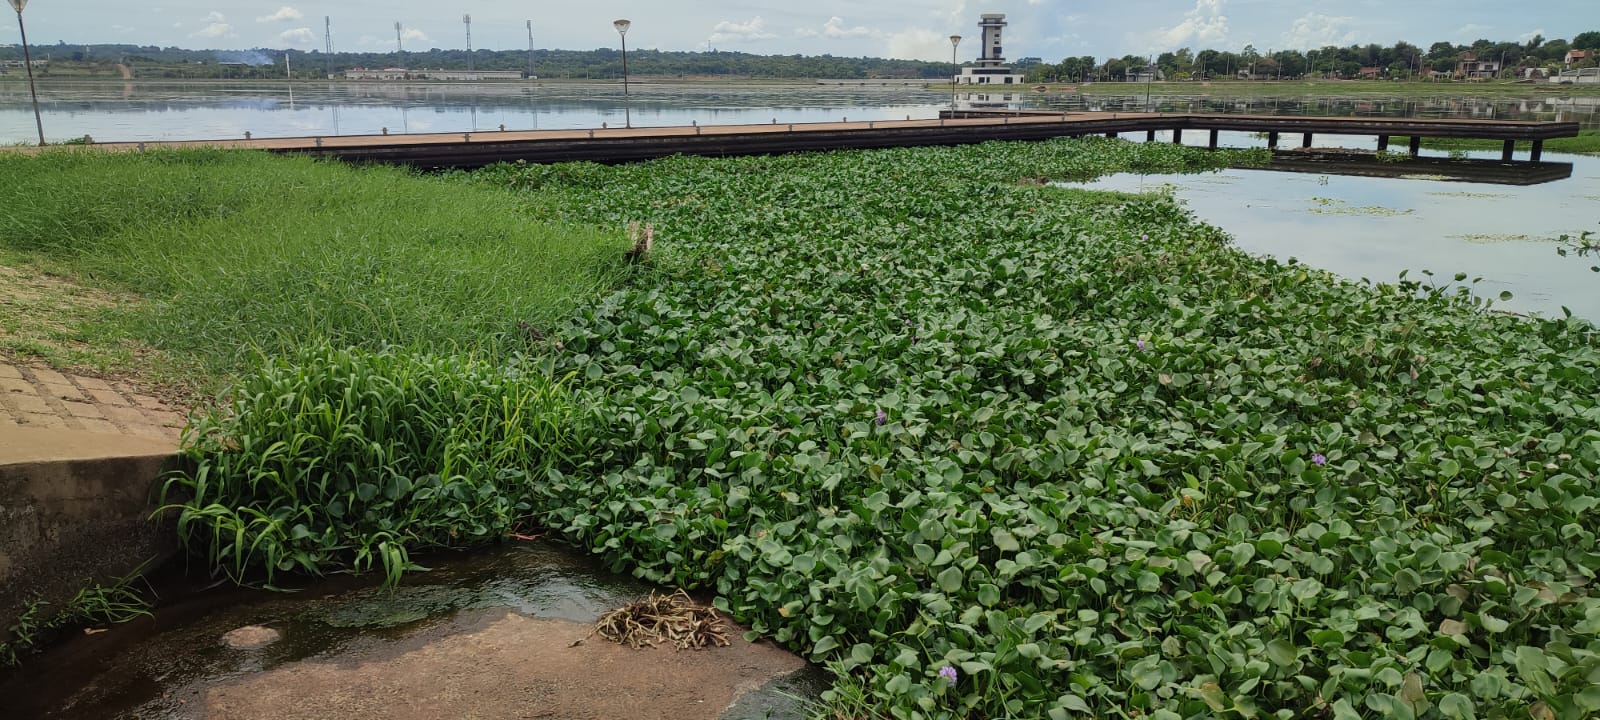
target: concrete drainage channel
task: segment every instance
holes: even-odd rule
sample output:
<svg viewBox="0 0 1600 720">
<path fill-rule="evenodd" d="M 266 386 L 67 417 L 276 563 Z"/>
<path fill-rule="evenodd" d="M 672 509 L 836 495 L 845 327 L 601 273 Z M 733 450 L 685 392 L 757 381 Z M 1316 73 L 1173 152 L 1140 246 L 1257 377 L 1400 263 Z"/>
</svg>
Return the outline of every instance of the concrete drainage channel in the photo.
<svg viewBox="0 0 1600 720">
<path fill-rule="evenodd" d="M 8 628 L 28 606 L 42 600 L 59 609 L 81 589 L 163 560 L 171 560 L 149 579 L 159 599 L 152 615 L 113 627 L 76 632 L 10 671 L 0 670 L 0 718 L 200 718 L 226 720 L 317 718 L 430 719 L 444 717 L 519 718 L 800 718 L 828 683 L 820 670 L 768 642 L 746 643 L 742 630 L 725 619 L 730 646 L 678 651 L 669 645 L 632 649 L 592 633 L 599 615 L 660 589 L 599 568 L 591 557 L 549 542 L 515 542 L 484 551 L 417 558 L 432 571 L 408 576 L 396 590 L 380 589 L 377 577 L 316 579 L 293 593 L 250 590 L 206 582 L 203 567 L 183 567 L 170 519 L 151 518 L 159 477 L 178 463 L 175 438 L 162 433 L 108 434 L 16 421 L 17 413 L 0 412 L 0 628 Z M 0 398 L 0 411 L 15 410 L 20 389 Z"/>
</svg>

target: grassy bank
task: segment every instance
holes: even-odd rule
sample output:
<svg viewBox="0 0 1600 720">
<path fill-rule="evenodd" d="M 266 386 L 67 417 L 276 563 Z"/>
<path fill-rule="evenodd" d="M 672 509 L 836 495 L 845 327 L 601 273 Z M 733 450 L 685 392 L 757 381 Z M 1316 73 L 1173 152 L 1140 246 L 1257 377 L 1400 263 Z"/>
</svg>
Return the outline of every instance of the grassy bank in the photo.
<svg viewBox="0 0 1600 720">
<path fill-rule="evenodd" d="M 104 347 L 128 338 L 191 361 L 195 372 L 214 377 L 249 367 L 257 350 L 273 356 L 320 340 L 372 348 L 394 343 L 421 349 L 501 349 L 521 346 L 520 324 L 543 324 L 563 315 L 611 281 L 626 243 L 620 224 L 601 230 L 529 221 L 509 194 L 387 168 L 359 168 L 263 154 L 211 151 L 129 154 L 60 150 L 33 157 L 0 153 L 0 245 L 9 259 L 65 274 L 85 285 L 136 294 L 144 300 L 94 312 L 94 343 Z"/>
<path fill-rule="evenodd" d="M 646 579 L 707 590 L 734 617 L 836 672 L 829 708 L 843 717 L 957 718 L 998 717 L 1580 717 L 1600 709 L 1594 679 L 1600 671 L 1600 548 L 1592 518 L 1600 499 L 1600 339 L 1582 320 L 1528 320 L 1485 312 L 1482 300 L 1412 282 L 1361 286 L 1297 264 L 1244 255 L 1165 196 L 1108 196 L 1038 184 L 1114 172 L 1201 171 L 1266 155 L 1095 139 L 725 159 L 679 158 L 633 165 L 504 166 L 437 182 L 465 193 L 514 193 L 531 227 L 616 226 L 635 219 L 655 224 L 655 257 L 607 296 L 527 324 L 528 360 L 314 347 L 243 372 L 234 404 L 203 422 L 193 450 L 199 471 L 172 487 L 197 494 L 182 518 L 190 545 L 237 578 L 288 570 L 407 569 L 410 549 L 488 541 L 532 521 Z M 466 256 L 463 271 L 498 272 L 499 256 Z M 201 276 L 207 285 L 230 286 L 222 273 Z"/>
<path fill-rule="evenodd" d="M 1578 137 L 1546 140 L 1543 147 L 1545 152 L 1584 154 L 1600 154 L 1600 130 L 1587 130 L 1581 130 Z M 1501 150 L 1502 141 L 1490 140 L 1450 138 L 1424 138 L 1421 143 L 1424 148 L 1450 150 Z M 1392 138 L 1391 143 L 1397 145 L 1406 145 L 1410 138 Z M 1529 144 L 1525 142 L 1518 142 L 1518 152 L 1526 150 Z"/>
</svg>

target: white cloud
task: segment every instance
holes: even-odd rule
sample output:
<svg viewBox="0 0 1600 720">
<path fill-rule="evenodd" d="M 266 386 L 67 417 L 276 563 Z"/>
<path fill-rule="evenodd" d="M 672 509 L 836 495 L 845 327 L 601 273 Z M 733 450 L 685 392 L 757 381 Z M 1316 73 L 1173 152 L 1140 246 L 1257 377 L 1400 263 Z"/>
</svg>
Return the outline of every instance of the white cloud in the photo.
<svg viewBox="0 0 1600 720">
<path fill-rule="evenodd" d="M 256 22 L 261 23 L 265 23 L 283 21 L 298 20 L 303 18 L 303 13 L 298 9 L 288 6 L 281 6 L 277 11 L 269 15 L 256 17 Z"/>
<path fill-rule="evenodd" d="M 1355 19 L 1347 16 L 1331 16 L 1314 13 L 1308 13 L 1293 22 L 1290 29 L 1282 34 L 1282 41 L 1286 49 L 1306 50 L 1332 45 L 1341 46 L 1356 43 L 1356 33 L 1348 27 Z"/>
<path fill-rule="evenodd" d="M 125 34 L 137 30 L 134 27 L 117 24 L 111 26 L 112 30 L 120 34 Z"/>
<path fill-rule="evenodd" d="M 407 28 L 402 31 L 402 39 L 406 42 L 418 41 L 427 43 L 431 43 L 432 39 L 420 30 Z"/>
<path fill-rule="evenodd" d="M 734 42 L 748 42 L 776 38 L 777 34 L 767 31 L 762 17 L 756 15 L 747 23 L 738 23 L 731 21 L 723 21 L 716 24 L 708 40 L 711 43 Z"/>
<path fill-rule="evenodd" d="M 1470 23 L 1461 27 L 1456 30 L 1456 35 L 1461 38 L 1466 39 L 1477 39 L 1485 37 L 1487 33 L 1495 29 L 1491 26 L 1483 25 L 1474 23 Z"/>
<path fill-rule="evenodd" d="M 818 30 L 803 28 L 796 31 L 796 35 L 800 37 L 820 37 L 832 39 L 840 39 L 877 36 L 878 32 L 863 26 L 846 27 L 844 19 L 838 16 L 833 16 Z"/>
<path fill-rule="evenodd" d="M 190 33 L 189 37 L 206 38 L 225 38 L 238 37 L 230 24 L 226 22 L 226 17 L 219 12 L 212 11 L 201 21 L 205 24 L 197 31 Z"/>
<path fill-rule="evenodd" d="M 950 57 L 950 42 L 946 34 L 923 28 L 911 28 L 888 36 L 888 57 L 893 58 L 932 61 L 948 61 Z"/>
<path fill-rule="evenodd" d="M 302 27 L 281 32 L 279 36 L 280 41 L 291 45 L 302 46 L 315 45 L 317 37 L 310 28 Z"/>
<path fill-rule="evenodd" d="M 1225 40 L 1228 34 L 1228 19 L 1224 12 L 1224 0 L 1196 0 L 1194 8 L 1187 13 L 1182 21 L 1174 26 L 1157 30 L 1145 36 L 1146 43 L 1159 48 L 1175 48 L 1187 45 L 1215 45 Z"/>
<path fill-rule="evenodd" d="M 1545 37 L 1545 31 L 1543 28 L 1539 28 L 1518 36 L 1518 40 L 1523 43 L 1531 42 L 1536 37 Z"/>
</svg>

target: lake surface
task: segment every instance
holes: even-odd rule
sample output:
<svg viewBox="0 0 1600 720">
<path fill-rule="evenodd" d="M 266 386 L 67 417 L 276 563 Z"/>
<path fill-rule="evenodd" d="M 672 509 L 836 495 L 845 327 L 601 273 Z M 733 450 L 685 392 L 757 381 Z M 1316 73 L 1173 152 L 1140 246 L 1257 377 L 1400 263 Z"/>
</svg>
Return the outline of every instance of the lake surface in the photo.
<svg viewBox="0 0 1600 720">
<path fill-rule="evenodd" d="M 47 136 L 54 141 L 90 135 L 98 141 L 333 135 L 421 132 L 593 128 L 608 125 L 654 126 L 933 118 L 951 103 L 950 94 L 921 87 L 634 83 L 626 99 L 619 83 L 467 84 L 304 82 L 276 83 L 84 83 L 44 84 L 41 97 Z M 1431 270 L 1444 281 L 1459 271 L 1484 278 L 1478 292 L 1493 297 L 1506 288 L 1516 296 L 1501 308 L 1555 314 L 1564 306 L 1587 318 L 1600 320 L 1600 276 L 1587 271 L 1597 258 L 1558 257 L 1555 237 L 1600 229 L 1600 159 L 1546 154 L 1548 160 L 1574 162 L 1572 178 L 1534 187 L 1467 185 L 1424 180 L 1305 175 L 1250 171 L 1172 178 L 1113 177 L 1094 186 L 1131 191 L 1167 185 L 1202 218 L 1231 232 L 1244 250 L 1295 258 L 1349 277 L 1391 282 L 1403 271 Z M 1528 97 L 1318 98 L 1153 97 L 1147 100 L 1134 84 L 1127 95 L 1108 96 L 1029 92 L 959 93 L 959 105 L 1081 110 L 1444 117 L 1575 121 L 1587 128 L 1600 128 L 1600 97 L 1573 97 L 1530 89 Z M 25 83 L 0 82 L 0 143 L 28 142 L 35 129 Z M 1314 145 L 1373 149 L 1375 139 L 1318 135 Z M 1224 146 L 1262 146 L 1266 141 L 1248 134 L 1223 133 Z M 1204 133 L 1189 133 L 1184 142 L 1203 145 Z"/>
<path fill-rule="evenodd" d="M 1560 317 L 1563 306 L 1575 314 L 1600 324 L 1600 274 L 1589 269 L 1600 264 L 1600 257 L 1557 254 L 1559 236 L 1600 233 L 1600 158 L 1547 153 L 1546 160 L 1573 163 L 1571 179 L 1527 187 L 1450 182 L 1421 178 L 1381 178 L 1233 169 L 1205 175 L 1162 176 L 1116 175 L 1070 186 L 1114 191 L 1172 193 L 1202 220 L 1226 230 L 1243 251 L 1299 260 L 1349 278 L 1393 283 L 1404 270 L 1410 280 L 1429 280 L 1447 286 L 1458 271 L 1483 280 L 1471 287 L 1478 296 L 1495 299 L 1495 308 Z M 1497 158 L 1499 153 L 1470 153 L 1482 158 Z M 1511 300 L 1498 300 L 1502 290 L 1513 293 Z"/>
<path fill-rule="evenodd" d="M 255 137 L 338 135 L 465 131 L 592 128 L 628 123 L 643 127 L 699 124 L 782 123 L 933 118 L 951 103 L 950 94 L 919 87 L 633 83 L 626 99 L 620 84 L 529 83 L 475 84 L 300 82 L 292 83 L 152 83 L 88 82 L 41 85 L 41 102 L 47 140 L 59 141 L 88 135 L 99 141 L 239 138 L 247 131 Z M 1156 111 L 1493 118 L 1577 121 L 1585 127 L 1600 128 L 1600 97 L 1567 97 L 1530 91 L 1528 98 L 1279 98 L 1153 97 L 1148 107 Z M 1028 92 L 960 93 L 959 105 L 1077 110 L 1137 111 L 1147 108 L 1145 97 L 1130 88 L 1129 95 L 1105 96 Z M 0 82 L 0 143 L 29 142 L 36 134 L 25 82 Z"/>
</svg>

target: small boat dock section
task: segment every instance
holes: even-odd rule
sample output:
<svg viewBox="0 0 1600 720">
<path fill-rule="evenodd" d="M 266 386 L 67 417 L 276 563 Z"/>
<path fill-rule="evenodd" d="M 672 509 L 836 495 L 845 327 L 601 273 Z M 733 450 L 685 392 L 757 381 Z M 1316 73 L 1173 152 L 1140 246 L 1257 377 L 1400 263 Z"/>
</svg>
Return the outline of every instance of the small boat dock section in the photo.
<svg viewBox="0 0 1600 720">
<path fill-rule="evenodd" d="M 1531 142 L 1531 161 L 1539 162 L 1544 139 L 1578 136 L 1578 123 L 1477 120 L 1136 113 L 1005 111 L 947 111 L 938 119 L 787 124 L 727 125 L 527 131 L 496 131 L 419 134 L 212 140 L 98 144 L 92 147 L 110 151 L 142 151 L 155 148 L 222 147 L 305 154 L 358 163 L 400 164 L 426 168 L 471 168 L 509 161 L 544 163 L 571 161 L 623 163 L 676 155 L 725 156 L 775 154 L 794 152 L 969 144 L 997 140 L 1021 141 L 1144 132 L 1153 141 L 1157 132 L 1172 132 L 1173 142 L 1182 142 L 1183 132 L 1209 132 L 1210 147 L 1217 147 L 1219 131 L 1261 132 L 1275 149 L 1284 136 L 1300 135 L 1305 148 L 1316 134 L 1376 136 L 1382 150 L 1390 137 L 1410 137 L 1412 154 L 1418 154 L 1422 137 L 1495 139 L 1505 142 L 1504 160 L 1511 161 L 1515 142 Z"/>
</svg>

